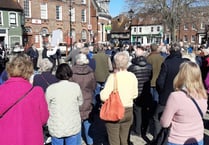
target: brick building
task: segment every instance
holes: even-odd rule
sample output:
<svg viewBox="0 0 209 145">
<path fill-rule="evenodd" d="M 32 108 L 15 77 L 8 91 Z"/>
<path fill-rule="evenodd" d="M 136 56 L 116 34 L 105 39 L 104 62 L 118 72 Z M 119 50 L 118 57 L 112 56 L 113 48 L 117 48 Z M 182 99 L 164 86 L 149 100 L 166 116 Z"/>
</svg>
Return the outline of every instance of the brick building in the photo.
<svg viewBox="0 0 209 145">
<path fill-rule="evenodd" d="M 23 34 L 23 46 L 28 47 L 33 43 L 39 48 L 41 48 L 44 41 L 51 41 L 51 35 L 53 31 L 58 29 L 62 31 L 62 41 L 67 42 L 69 45 L 80 39 L 86 42 L 90 42 L 95 41 L 97 42 L 104 41 L 103 34 L 104 30 L 103 25 L 109 23 L 111 18 L 108 11 L 109 1 L 87 0 L 79 0 L 81 1 L 75 0 L 17 0 L 24 9 L 25 18 L 25 22 Z M 105 9 L 102 7 L 106 6 Z"/>
</svg>

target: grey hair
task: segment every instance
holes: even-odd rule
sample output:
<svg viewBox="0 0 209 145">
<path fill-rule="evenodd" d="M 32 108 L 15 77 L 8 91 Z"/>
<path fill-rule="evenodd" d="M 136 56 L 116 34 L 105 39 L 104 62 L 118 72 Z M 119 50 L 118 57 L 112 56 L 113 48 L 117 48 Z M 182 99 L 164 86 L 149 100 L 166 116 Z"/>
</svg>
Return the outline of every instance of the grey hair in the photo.
<svg viewBox="0 0 209 145">
<path fill-rule="evenodd" d="M 116 66 L 116 69 L 122 70 L 127 69 L 129 61 L 129 53 L 127 51 L 124 51 L 116 53 L 114 57 L 114 61 Z"/>
<path fill-rule="evenodd" d="M 40 71 L 43 72 L 50 71 L 53 65 L 48 58 L 43 58 L 45 59 L 40 60 L 40 65 L 39 63 Z"/>
<path fill-rule="evenodd" d="M 76 56 L 75 60 L 76 58 L 76 64 L 80 65 L 89 64 L 89 61 L 86 55 L 82 53 L 81 53 L 77 55 Z"/>
</svg>

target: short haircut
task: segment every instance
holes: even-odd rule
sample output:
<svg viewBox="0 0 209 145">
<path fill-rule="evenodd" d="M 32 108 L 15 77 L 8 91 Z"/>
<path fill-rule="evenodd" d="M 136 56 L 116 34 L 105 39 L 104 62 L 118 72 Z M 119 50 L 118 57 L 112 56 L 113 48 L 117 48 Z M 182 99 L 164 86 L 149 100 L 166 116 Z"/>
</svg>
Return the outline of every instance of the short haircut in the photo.
<svg viewBox="0 0 209 145">
<path fill-rule="evenodd" d="M 123 69 L 121 70 L 127 69 L 129 61 L 129 53 L 127 51 L 124 51 L 116 53 L 114 57 L 114 61 L 116 66 L 116 69 Z"/>
<path fill-rule="evenodd" d="M 17 54 L 13 57 L 11 59 L 8 63 L 7 61 L 6 67 L 6 71 L 7 71 L 9 77 L 21 77 L 27 80 L 29 80 L 32 75 L 34 71 L 33 66 L 33 64 L 30 58 L 26 54 L 20 53 L 21 54 Z"/>
<path fill-rule="evenodd" d="M 158 45 L 156 44 L 151 44 L 151 46 L 150 47 L 152 52 L 156 52 L 158 49 Z"/>
<path fill-rule="evenodd" d="M 68 80 L 72 77 L 72 73 L 73 74 L 71 69 L 69 65 L 67 63 L 63 63 L 59 65 L 56 71 L 56 78 L 60 80 Z"/>
</svg>

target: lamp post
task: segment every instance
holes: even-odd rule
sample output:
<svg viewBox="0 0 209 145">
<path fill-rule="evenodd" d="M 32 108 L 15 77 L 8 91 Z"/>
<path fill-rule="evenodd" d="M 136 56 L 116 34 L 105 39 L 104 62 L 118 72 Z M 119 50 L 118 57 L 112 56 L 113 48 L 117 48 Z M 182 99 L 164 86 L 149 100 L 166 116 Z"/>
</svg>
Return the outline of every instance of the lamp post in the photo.
<svg viewBox="0 0 209 145">
<path fill-rule="evenodd" d="M 132 20 L 134 13 L 134 12 L 131 8 L 128 12 L 129 18 L 129 29 L 130 33 L 129 31 L 130 38 L 129 36 L 130 42 L 131 44 L 131 30 Z"/>
<path fill-rule="evenodd" d="M 70 31 L 70 50 L 72 50 L 72 0 L 69 0 L 69 16 L 70 26 L 69 30 L 70 29 L 69 33 Z M 67 51 L 66 51 L 66 53 L 69 53 Z M 67 49 L 68 51 L 68 48 Z M 66 55 L 67 55 L 67 54 L 66 54 Z"/>
<path fill-rule="evenodd" d="M 103 31 L 104 27 L 104 23 L 101 23 L 102 28 L 101 26 L 102 32 L 102 41 L 103 43 L 103 38 L 104 32 Z"/>
</svg>

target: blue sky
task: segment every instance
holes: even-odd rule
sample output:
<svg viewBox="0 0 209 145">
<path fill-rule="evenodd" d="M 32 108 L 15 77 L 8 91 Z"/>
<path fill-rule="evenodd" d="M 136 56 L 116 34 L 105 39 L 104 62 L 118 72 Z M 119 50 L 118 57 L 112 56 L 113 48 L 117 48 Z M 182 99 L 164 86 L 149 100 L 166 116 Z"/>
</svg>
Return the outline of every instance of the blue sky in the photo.
<svg viewBox="0 0 209 145">
<path fill-rule="evenodd" d="M 125 4 L 124 0 L 110 0 L 109 11 L 110 11 L 110 15 L 113 17 L 117 16 L 121 13 L 125 11 L 124 8 L 125 8 Z"/>
</svg>

